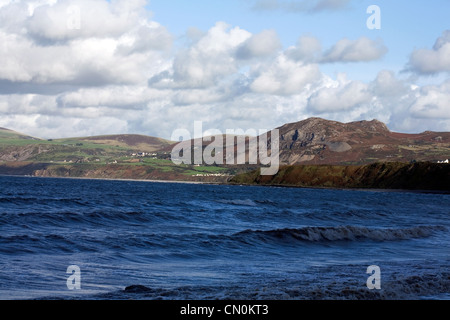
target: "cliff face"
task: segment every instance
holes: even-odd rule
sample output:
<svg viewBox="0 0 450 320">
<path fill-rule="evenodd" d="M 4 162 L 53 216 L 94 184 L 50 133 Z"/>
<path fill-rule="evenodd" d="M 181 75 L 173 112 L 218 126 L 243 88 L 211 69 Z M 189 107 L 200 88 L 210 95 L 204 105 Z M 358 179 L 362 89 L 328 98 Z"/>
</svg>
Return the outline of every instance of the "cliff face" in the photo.
<svg viewBox="0 0 450 320">
<path fill-rule="evenodd" d="M 281 186 L 312 187 L 349 188 L 395 189 L 416 190 L 425 190 L 450 191 L 450 165 L 446 164 L 436 164 L 427 162 L 410 164 L 392 162 L 390 163 L 376 163 L 368 165 L 356 166 L 304 165 L 283 166 L 276 176 L 261 176 L 259 170 L 235 176 L 230 182 L 236 184 L 266 185 Z"/>
</svg>

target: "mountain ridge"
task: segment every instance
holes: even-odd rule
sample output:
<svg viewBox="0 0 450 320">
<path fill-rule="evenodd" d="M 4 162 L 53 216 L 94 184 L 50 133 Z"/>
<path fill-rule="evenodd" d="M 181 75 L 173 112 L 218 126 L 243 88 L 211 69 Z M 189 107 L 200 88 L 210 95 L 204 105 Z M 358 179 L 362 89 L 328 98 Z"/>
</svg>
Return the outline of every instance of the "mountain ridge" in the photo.
<svg viewBox="0 0 450 320">
<path fill-rule="evenodd" d="M 280 135 L 280 163 L 288 164 L 365 164 L 377 161 L 436 161 L 445 156 L 450 156 L 450 132 L 442 132 L 426 131 L 422 133 L 413 134 L 393 132 L 382 122 L 376 119 L 369 121 L 356 121 L 345 123 L 317 118 L 310 118 L 297 122 L 286 124 L 278 128 Z"/>
<path fill-rule="evenodd" d="M 336 165 L 365 164 L 380 161 L 398 161 L 402 162 L 417 161 L 438 161 L 450 158 L 450 132 L 443 132 L 427 131 L 420 133 L 407 133 L 393 132 L 382 122 L 376 119 L 354 121 L 345 123 L 316 117 L 312 117 L 299 121 L 285 124 L 278 127 L 280 138 L 280 161 L 281 165 L 306 164 L 332 164 Z M 138 134 L 113 134 L 73 138 L 53 139 L 45 140 L 33 137 L 5 128 L 0 128 L 0 161 L 15 161 L 43 160 L 36 156 L 51 149 L 52 143 L 61 146 L 89 147 L 88 154 L 94 156 L 98 154 L 112 152 L 113 157 L 128 152 L 154 153 L 160 152 L 167 155 L 177 143 L 162 138 Z M 10 155 L 11 153 L 24 154 L 16 157 Z M 256 152 L 247 148 L 245 153 Z M 14 139 L 19 139 L 20 143 L 15 144 Z M 203 142 L 204 147 L 209 143 Z M 235 141 L 235 149 L 238 141 Z"/>
</svg>

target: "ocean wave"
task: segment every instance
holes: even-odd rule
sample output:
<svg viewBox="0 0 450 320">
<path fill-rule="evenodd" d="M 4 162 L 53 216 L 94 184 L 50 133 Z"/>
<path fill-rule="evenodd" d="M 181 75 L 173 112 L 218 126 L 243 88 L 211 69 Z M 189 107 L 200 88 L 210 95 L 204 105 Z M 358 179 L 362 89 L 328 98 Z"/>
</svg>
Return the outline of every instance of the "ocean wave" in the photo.
<svg viewBox="0 0 450 320">
<path fill-rule="evenodd" d="M 259 230 L 246 230 L 235 234 L 234 236 L 248 238 L 255 238 L 264 241 L 272 241 L 277 239 L 282 240 L 292 240 L 310 242 L 339 241 L 353 241 L 362 240 L 385 241 L 408 240 L 418 238 L 425 238 L 430 236 L 434 233 L 440 231 L 446 231 L 447 229 L 441 226 L 419 226 L 415 227 L 398 229 L 388 228 L 384 229 L 380 228 L 371 228 L 355 226 L 340 226 L 336 227 L 306 227 L 294 229 L 279 229 L 263 231 Z"/>
<path fill-rule="evenodd" d="M 40 199 L 33 197 L 21 197 L 14 196 L 10 197 L 0 197 L 0 203 L 7 203 L 24 202 L 34 202 L 40 200 Z"/>
<path fill-rule="evenodd" d="M 0 236 L 0 243 L 3 243 L 0 247 L 0 253 L 9 254 L 38 254 L 60 252 L 65 252 L 63 253 L 71 252 L 75 249 L 80 248 L 74 240 L 58 234 L 41 235 L 35 234 L 37 235 L 15 234 L 17 235 Z"/>
<path fill-rule="evenodd" d="M 235 199 L 231 200 L 217 200 L 218 203 L 235 205 L 244 206 L 257 206 L 257 203 L 250 199 L 240 200 L 242 199 Z"/>
<path fill-rule="evenodd" d="M 259 204 L 270 205 L 276 205 L 276 202 L 266 199 L 264 200 L 255 200 L 255 202 Z"/>
<path fill-rule="evenodd" d="M 33 197 L 27 197 L 13 196 L 11 197 L 0 197 L 0 203 L 12 204 L 21 205 L 32 204 L 34 205 L 38 204 L 47 205 L 51 203 L 54 204 L 60 204 L 64 205 L 71 204 L 75 204 L 80 206 L 84 206 L 88 204 L 87 202 L 80 198 L 55 198 Z"/>
<path fill-rule="evenodd" d="M 36 206 L 35 211 L 0 212 L 0 221 L 11 225 L 60 226 L 68 227 L 72 224 L 82 224 L 99 226 L 120 223 L 127 224 L 146 223 L 156 220 L 155 213 L 137 210 L 122 210 L 111 208 L 106 208 L 102 210 L 97 209 L 93 210 L 75 210 L 75 208 L 70 208 L 63 210 L 47 209 L 42 207 Z"/>
<path fill-rule="evenodd" d="M 126 300 L 130 299 L 139 300 L 190 300 L 194 299 L 203 300 L 257 300 L 261 301 L 282 300 L 396 300 L 429 299 L 441 296 L 448 296 L 450 289 L 450 272 L 438 272 L 409 276 L 397 277 L 384 281 L 381 290 L 369 290 L 364 283 L 353 279 L 343 279 L 335 278 L 331 281 L 325 281 L 317 279 L 305 282 L 291 281 L 275 281 L 243 286 L 233 284 L 226 286 L 192 286 L 169 288 L 153 287 L 141 284 L 128 286 L 121 290 L 92 296 L 91 299 L 118 300 Z"/>
</svg>

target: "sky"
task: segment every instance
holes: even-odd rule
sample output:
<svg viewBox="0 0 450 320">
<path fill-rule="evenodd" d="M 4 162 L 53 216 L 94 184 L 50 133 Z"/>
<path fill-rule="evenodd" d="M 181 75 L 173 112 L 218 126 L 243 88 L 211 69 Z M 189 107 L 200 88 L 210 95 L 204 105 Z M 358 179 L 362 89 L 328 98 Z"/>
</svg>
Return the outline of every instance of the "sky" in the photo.
<svg viewBox="0 0 450 320">
<path fill-rule="evenodd" d="M 0 126 L 45 139 L 110 134 L 142 134 L 171 139 L 176 129 L 186 129 L 193 132 L 195 121 L 203 121 L 203 129 L 234 130 L 267 130 L 311 117 L 317 117 L 344 122 L 377 119 L 386 123 L 392 131 L 414 133 L 426 131 L 450 131 L 450 0 L 416 1 L 395 0 L 149 0 L 0 0 Z"/>
</svg>

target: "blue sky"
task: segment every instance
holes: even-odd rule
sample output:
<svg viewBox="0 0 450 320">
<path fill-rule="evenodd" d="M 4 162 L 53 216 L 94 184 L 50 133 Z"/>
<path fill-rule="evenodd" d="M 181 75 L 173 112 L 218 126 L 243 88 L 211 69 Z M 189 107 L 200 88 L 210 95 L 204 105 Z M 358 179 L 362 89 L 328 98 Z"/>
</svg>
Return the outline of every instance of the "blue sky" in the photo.
<svg viewBox="0 0 450 320">
<path fill-rule="evenodd" d="M 366 66 L 369 72 L 362 72 L 360 66 L 350 65 L 338 66 L 345 71 L 364 77 L 368 80 L 373 78 L 373 73 L 383 67 L 399 71 L 403 69 L 410 54 L 415 48 L 428 48 L 433 46 L 436 38 L 440 36 L 444 29 L 450 29 L 450 22 L 449 18 L 450 6 L 450 0 L 434 0 L 430 2 L 421 1 L 391 0 L 366 0 L 352 1 L 345 7 L 339 10 L 310 13 L 306 12 L 289 12 L 281 9 L 262 11 L 254 8 L 255 1 L 247 0 L 210 1 L 206 0 L 151 0 L 147 8 L 152 12 L 154 19 L 167 27 L 173 34 L 182 39 L 188 29 L 192 27 L 205 31 L 212 27 L 217 21 L 223 21 L 231 25 L 240 27 L 253 33 L 258 33 L 265 29 L 274 29 L 278 34 L 285 48 L 295 44 L 300 36 L 304 34 L 309 34 L 320 39 L 324 47 L 330 47 L 340 39 L 344 37 L 355 39 L 362 36 L 366 36 L 375 39 L 381 38 L 389 49 L 388 54 L 381 60 Z M 382 30 L 369 30 L 366 26 L 366 22 L 370 15 L 366 13 L 367 7 L 374 4 L 381 8 Z M 329 71 L 339 70 L 336 66 Z"/>
<path fill-rule="evenodd" d="M 170 138 L 175 129 L 192 128 L 194 121 L 203 121 L 208 129 L 269 129 L 313 116 L 344 122 L 377 119 L 386 123 L 391 130 L 403 132 L 450 131 L 450 0 L 416 1 L 394 0 L 190 0 L 0 0 L 0 127 L 6 127 L 44 138 L 122 133 L 136 133 Z M 377 5 L 381 10 L 381 30 L 367 29 L 367 7 Z"/>
</svg>

